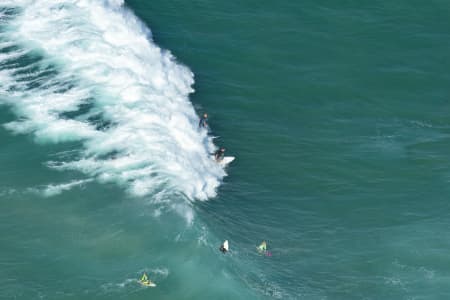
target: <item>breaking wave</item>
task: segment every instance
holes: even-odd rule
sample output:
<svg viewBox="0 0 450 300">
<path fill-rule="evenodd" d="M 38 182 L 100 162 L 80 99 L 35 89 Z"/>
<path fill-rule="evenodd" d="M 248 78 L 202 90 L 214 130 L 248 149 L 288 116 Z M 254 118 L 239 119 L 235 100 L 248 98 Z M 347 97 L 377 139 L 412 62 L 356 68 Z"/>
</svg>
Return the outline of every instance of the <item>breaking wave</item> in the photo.
<svg viewBox="0 0 450 300">
<path fill-rule="evenodd" d="M 16 134 L 32 134 L 38 143 L 78 142 L 80 150 L 69 158 L 48 162 L 49 167 L 61 170 L 77 170 L 101 182 L 114 182 L 124 187 L 133 194 L 138 196 L 156 193 L 181 194 L 192 200 L 205 200 L 214 196 L 221 180 L 227 174 L 209 156 L 215 147 L 205 130 L 198 130 L 198 118 L 189 99 L 194 81 L 192 72 L 185 66 L 177 62 L 171 53 L 158 47 L 152 40 L 150 30 L 129 10 L 125 7 L 123 1 L 74 0 L 49 1 L 45 0 L 2 1 L 0 5 L 0 102 L 12 108 L 18 119 L 3 125 Z"/>
</svg>

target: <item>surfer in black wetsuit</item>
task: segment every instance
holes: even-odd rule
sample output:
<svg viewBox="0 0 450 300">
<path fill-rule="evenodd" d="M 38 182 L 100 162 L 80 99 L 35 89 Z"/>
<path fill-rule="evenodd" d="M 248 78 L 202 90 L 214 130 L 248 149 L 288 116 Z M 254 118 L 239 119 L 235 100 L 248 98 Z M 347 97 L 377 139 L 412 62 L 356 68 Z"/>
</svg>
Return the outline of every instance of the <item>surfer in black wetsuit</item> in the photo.
<svg viewBox="0 0 450 300">
<path fill-rule="evenodd" d="M 221 246 L 220 246 L 219 250 L 223 253 L 225 254 L 228 250 L 228 240 L 225 240 Z"/>
<path fill-rule="evenodd" d="M 227 251 L 223 245 L 221 245 L 219 249 L 222 253 L 226 253 Z"/>
<path fill-rule="evenodd" d="M 216 161 L 219 162 L 223 160 L 225 151 L 225 148 L 221 148 L 215 152 L 214 155 Z"/>
<path fill-rule="evenodd" d="M 199 124 L 199 128 L 204 128 L 206 129 L 208 125 L 207 123 L 208 119 L 208 117 L 207 113 L 204 113 L 202 117 L 200 119 Z"/>
</svg>

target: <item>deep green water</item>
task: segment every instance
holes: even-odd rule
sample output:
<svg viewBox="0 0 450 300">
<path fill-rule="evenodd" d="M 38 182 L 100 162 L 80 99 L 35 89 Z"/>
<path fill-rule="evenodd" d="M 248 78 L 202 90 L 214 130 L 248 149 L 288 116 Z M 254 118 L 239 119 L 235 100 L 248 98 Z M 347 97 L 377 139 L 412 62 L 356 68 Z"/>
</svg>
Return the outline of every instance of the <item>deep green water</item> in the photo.
<svg viewBox="0 0 450 300">
<path fill-rule="evenodd" d="M 189 223 L 179 212 L 183 198 L 171 197 L 168 207 L 154 202 L 154 194 L 138 197 L 129 194 L 123 185 L 83 176 L 94 180 L 54 195 L 42 195 L 39 190 L 49 185 L 79 179 L 79 171 L 54 171 L 45 163 L 68 156 L 82 146 L 77 142 L 48 143 L 30 134 L 16 135 L 6 128 L 0 127 L 0 299 L 390 299 L 448 299 L 450 295 L 449 215 L 450 147 L 449 97 L 450 41 L 450 4 L 444 1 L 370 1 L 242 1 L 231 3 L 223 1 L 152 1 L 130 0 L 125 3 L 151 30 L 156 44 L 171 51 L 180 63 L 188 66 L 195 75 L 194 94 L 189 98 L 198 113 L 208 112 L 216 145 L 225 146 L 229 154 L 237 157 L 228 170 L 217 196 L 205 201 L 192 201 L 193 222 Z M 145 270 L 159 286 L 153 289 L 142 288 L 134 281 Z M 0 121 L 5 124 L 18 118 L 12 105 L 0 106 Z M 259 256 L 254 249 L 263 240 L 267 240 L 272 257 Z M 230 241 L 231 252 L 224 256 L 216 250 L 223 238 Z M 12 97 L 10 90 L 0 90 L 2 98 Z"/>
</svg>

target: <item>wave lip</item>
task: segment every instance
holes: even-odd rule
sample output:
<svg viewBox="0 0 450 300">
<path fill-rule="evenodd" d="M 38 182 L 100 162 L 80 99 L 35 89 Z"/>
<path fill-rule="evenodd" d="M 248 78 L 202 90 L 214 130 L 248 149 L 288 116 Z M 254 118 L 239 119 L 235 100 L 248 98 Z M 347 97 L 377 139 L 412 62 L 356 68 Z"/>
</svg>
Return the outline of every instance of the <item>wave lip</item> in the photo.
<svg viewBox="0 0 450 300">
<path fill-rule="evenodd" d="M 186 67 L 178 63 L 170 52 L 162 50 L 151 39 L 151 31 L 123 6 L 123 1 L 66 0 L 57 2 L 42 0 L 32 1 L 20 0 L 9 3 L 19 11 L 7 24 L 5 33 L 0 38 L 7 51 L 2 51 L 0 63 L 0 90 L 6 103 L 13 106 L 20 119 L 4 125 L 15 133 L 32 133 L 39 142 L 54 142 L 79 141 L 83 146 L 79 156 L 66 161 L 48 163 L 54 168 L 79 170 L 102 181 L 112 181 L 124 186 L 133 194 L 141 196 L 153 193 L 181 194 L 192 200 L 205 200 L 216 195 L 216 190 L 226 173 L 209 156 L 215 147 L 205 131 L 198 130 L 198 119 L 189 98 L 194 80 L 192 72 Z M 32 61 L 19 65 L 13 61 Z M 9 46 L 14 42 L 17 47 Z"/>
</svg>

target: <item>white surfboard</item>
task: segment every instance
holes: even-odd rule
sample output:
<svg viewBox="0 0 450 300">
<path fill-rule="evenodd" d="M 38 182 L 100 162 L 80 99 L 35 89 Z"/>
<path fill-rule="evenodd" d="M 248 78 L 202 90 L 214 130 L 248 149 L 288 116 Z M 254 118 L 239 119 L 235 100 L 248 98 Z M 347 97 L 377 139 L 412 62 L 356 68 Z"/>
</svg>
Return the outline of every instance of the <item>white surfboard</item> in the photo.
<svg viewBox="0 0 450 300">
<path fill-rule="evenodd" d="M 149 287 L 156 287 L 156 284 L 150 281 L 140 281 L 139 279 L 139 283 L 144 286 Z"/>
<path fill-rule="evenodd" d="M 228 240 L 225 240 L 223 244 L 223 248 L 227 251 L 229 251 L 229 249 Z"/>
<path fill-rule="evenodd" d="M 223 167 L 227 166 L 228 164 L 235 160 L 235 157 L 231 156 L 226 156 L 222 159 L 223 160 L 218 163 Z"/>
<path fill-rule="evenodd" d="M 217 162 L 220 166 L 225 167 L 230 163 L 235 160 L 235 157 L 233 156 L 226 156 L 219 162 Z M 211 156 L 212 159 L 215 160 L 214 156 Z"/>
</svg>

